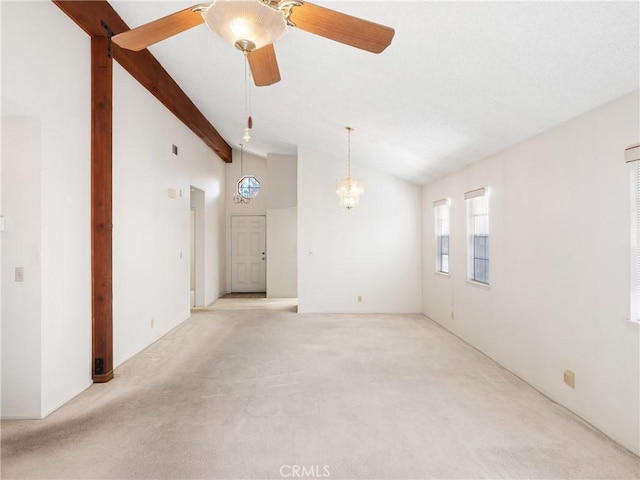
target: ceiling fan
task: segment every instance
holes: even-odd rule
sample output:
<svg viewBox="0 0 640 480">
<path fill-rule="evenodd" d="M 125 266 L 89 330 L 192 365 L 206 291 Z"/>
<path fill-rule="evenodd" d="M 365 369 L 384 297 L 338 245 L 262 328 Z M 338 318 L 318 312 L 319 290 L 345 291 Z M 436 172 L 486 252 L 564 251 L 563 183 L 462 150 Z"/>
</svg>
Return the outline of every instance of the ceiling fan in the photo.
<svg viewBox="0 0 640 480">
<path fill-rule="evenodd" d="M 138 27 L 116 35 L 112 38 L 113 42 L 122 48 L 137 51 L 205 22 L 213 32 L 238 48 L 246 55 L 256 86 L 268 86 L 281 80 L 273 43 L 285 34 L 288 25 L 354 47 L 374 53 L 380 53 L 390 44 L 395 32 L 392 28 L 299 0 L 216 0 L 212 3 L 195 5 Z"/>
</svg>

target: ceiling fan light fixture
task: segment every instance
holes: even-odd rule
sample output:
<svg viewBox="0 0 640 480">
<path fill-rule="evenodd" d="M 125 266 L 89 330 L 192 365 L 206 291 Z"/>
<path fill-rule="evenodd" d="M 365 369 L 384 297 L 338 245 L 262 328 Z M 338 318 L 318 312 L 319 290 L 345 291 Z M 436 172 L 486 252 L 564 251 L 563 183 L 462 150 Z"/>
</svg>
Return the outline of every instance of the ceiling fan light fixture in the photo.
<svg viewBox="0 0 640 480">
<path fill-rule="evenodd" d="M 279 10 L 272 8 L 258 0 L 217 0 L 208 8 L 202 12 L 202 17 L 209 28 L 217 35 L 244 52 L 248 52 L 259 49 L 264 46 L 273 43 L 282 37 L 287 31 L 287 26 L 283 13 Z"/>
</svg>

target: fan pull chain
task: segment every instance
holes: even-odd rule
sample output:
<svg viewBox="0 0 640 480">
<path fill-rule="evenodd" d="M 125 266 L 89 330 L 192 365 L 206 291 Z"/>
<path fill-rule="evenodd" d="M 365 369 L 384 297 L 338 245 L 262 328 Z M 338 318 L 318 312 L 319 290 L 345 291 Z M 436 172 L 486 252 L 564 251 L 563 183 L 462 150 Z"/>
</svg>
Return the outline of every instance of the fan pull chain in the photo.
<svg viewBox="0 0 640 480">
<path fill-rule="evenodd" d="M 251 113 L 251 100 L 250 79 L 251 75 L 248 66 L 248 58 L 245 54 L 245 106 L 247 118 L 247 123 L 244 134 L 243 139 L 247 143 L 250 139 L 250 129 L 252 129 L 253 125 Z"/>
<path fill-rule="evenodd" d="M 353 129 L 352 127 L 347 127 L 348 135 L 348 173 L 347 178 L 350 179 L 351 177 L 351 153 L 350 155 L 351 149 L 351 133 Z"/>
</svg>

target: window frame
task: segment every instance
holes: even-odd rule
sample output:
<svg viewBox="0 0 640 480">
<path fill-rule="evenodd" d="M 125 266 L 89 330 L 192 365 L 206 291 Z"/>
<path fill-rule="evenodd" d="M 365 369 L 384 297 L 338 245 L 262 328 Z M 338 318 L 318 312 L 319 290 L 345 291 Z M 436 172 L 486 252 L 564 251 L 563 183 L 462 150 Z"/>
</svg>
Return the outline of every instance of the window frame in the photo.
<svg viewBox="0 0 640 480">
<path fill-rule="evenodd" d="M 471 191 L 465 193 L 465 199 L 467 215 L 467 281 L 484 286 L 490 286 L 490 210 L 489 188 L 485 187 Z M 479 262 L 485 264 L 484 275 L 480 275 L 478 266 Z"/>
<path fill-rule="evenodd" d="M 629 310 L 629 321 L 636 323 L 640 323 L 640 144 L 629 146 L 625 151 L 625 160 L 629 168 L 630 215 L 630 254 L 629 263 L 630 267 L 629 271 L 630 277 Z"/>
<path fill-rule="evenodd" d="M 237 193 L 242 197 L 250 200 L 256 197 L 260 192 L 261 186 L 259 180 L 253 175 L 244 175 L 237 183 Z"/>
<path fill-rule="evenodd" d="M 450 198 L 446 198 L 433 202 L 434 220 L 435 246 L 435 272 L 442 275 L 450 276 L 450 266 L 451 250 L 450 246 L 451 236 L 450 227 L 451 223 Z M 443 243 L 443 238 L 446 238 L 446 254 L 444 252 L 445 249 Z M 446 211 L 446 216 L 441 215 Z M 446 263 L 444 258 L 446 256 Z"/>
</svg>

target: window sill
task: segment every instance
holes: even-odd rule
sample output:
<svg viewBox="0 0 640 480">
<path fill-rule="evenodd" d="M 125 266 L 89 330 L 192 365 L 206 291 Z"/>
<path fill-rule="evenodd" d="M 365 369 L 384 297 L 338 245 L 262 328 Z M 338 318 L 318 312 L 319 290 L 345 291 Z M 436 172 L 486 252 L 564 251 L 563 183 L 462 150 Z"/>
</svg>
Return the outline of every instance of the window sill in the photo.
<svg viewBox="0 0 640 480">
<path fill-rule="evenodd" d="M 450 278 L 450 273 L 441 272 L 439 271 L 435 271 L 434 273 L 439 276 L 446 277 L 446 278 Z"/>
<path fill-rule="evenodd" d="M 469 279 L 467 279 L 467 283 L 476 286 L 481 287 L 486 289 L 490 289 L 490 284 L 488 284 L 476 281 Z"/>
<path fill-rule="evenodd" d="M 640 326 L 640 319 L 635 319 L 625 318 L 625 322 L 631 324 Z"/>
</svg>

